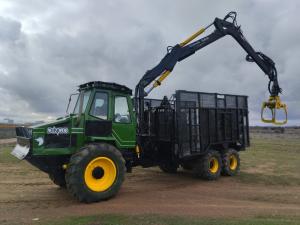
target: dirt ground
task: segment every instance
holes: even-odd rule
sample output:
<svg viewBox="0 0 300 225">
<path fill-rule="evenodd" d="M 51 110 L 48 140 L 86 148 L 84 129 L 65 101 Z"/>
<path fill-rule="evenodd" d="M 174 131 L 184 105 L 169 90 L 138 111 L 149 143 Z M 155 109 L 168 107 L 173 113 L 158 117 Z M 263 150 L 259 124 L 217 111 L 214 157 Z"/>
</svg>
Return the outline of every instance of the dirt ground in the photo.
<svg viewBox="0 0 300 225">
<path fill-rule="evenodd" d="M 16 139 L 15 138 L 12 138 L 8 139 L 0 139 L 0 146 L 10 145 L 15 143 L 16 141 Z"/>
<path fill-rule="evenodd" d="M 188 216 L 211 217 L 220 217 L 224 218 L 233 217 L 240 218 L 256 216 L 300 216 L 300 185 L 270 185 L 255 183 L 243 183 L 236 177 L 222 177 L 217 181 L 208 182 L 196 179 L 188 172 L 180 170 L 178 174 L 172 175 L 163 173 L 157 168 L 144 169 L 135 167 L 132 173 L 128 175 L 118 195 L 113 199 L 103 202 L 91 204 L 83 204 L 79 203 L 69 195 L 65 189 L 58 188 L 49 180 L 47 175 L 39 171 L 24 161 L 0 162 L 0 224 L 36 224 L 53 219 L 69 216 L 91 215 L 105 213 L 143 214 L 181 215 Z"/>
</svg>

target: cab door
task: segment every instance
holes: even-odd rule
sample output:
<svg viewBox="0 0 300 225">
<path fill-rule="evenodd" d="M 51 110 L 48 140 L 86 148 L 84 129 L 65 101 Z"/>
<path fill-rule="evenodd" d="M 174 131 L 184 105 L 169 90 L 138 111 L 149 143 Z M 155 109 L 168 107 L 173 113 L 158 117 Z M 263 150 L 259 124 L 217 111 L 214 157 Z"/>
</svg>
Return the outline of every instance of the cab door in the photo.
<svg viewBox="0 0 300 225">
<path fill-rule="evenodd" d="M 135 116 L 134 118 L 132 103 L 130 97 L 125 95 L 121 95 L 115 94 L 113 97 L 113 107 L 112 130 L 112 134 L 116 140 L 117 144 L 119 148 L 134 148 L 136 143 L 136 129 Z"/>
<path fill-rule="evenodd" d="M 97 90 L 93 96 L 90 108 L 86 113 L 85 128 L 85 134 L 87 137 L 94 138 L 91 140 L 106 140 L 110 139 L 111 141 L 112 129 L 112 121 L 110 120 L 109 113 L 109 102 L 110 104 L 109 97 L 109 92 L 106 92 L 101 90 Z"/>
</svg>

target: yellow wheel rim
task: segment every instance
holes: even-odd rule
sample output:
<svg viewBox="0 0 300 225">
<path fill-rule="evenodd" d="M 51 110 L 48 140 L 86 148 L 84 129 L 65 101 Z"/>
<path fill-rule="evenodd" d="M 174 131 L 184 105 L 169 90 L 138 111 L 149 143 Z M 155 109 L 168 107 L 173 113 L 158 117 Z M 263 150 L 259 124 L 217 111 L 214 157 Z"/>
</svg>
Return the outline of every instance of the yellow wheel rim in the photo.
<svg viewBox="0 0 300 225">
<path fill-rule="evenodd" d="M 84 173 L 84 177 L 85 183 L 90 190 L 97 192 L 101 192 L 106 190 L 110 188 L 113 184 L 116 178 L 117 174 L 117 170 L 114 162 L 110 159 L 106 157 L 98 157 L 89 162 L 89 163 L 86 168 Z"/>
<path fill-rule="evenodd" d="M 230 170 L 236 170 L 238 163 L 238 161 L 235 155 L 231 155 L 229 158 L 229 166 Z"/>
<path fill-rule="evenodd" d="M 209 164 L 209 171 L 214 174 L 217 173 L 217 172 L 219 168 L 219 163 L 217 159 L 217 158 L 214 157 L 210 159 Z"/>
</svg>

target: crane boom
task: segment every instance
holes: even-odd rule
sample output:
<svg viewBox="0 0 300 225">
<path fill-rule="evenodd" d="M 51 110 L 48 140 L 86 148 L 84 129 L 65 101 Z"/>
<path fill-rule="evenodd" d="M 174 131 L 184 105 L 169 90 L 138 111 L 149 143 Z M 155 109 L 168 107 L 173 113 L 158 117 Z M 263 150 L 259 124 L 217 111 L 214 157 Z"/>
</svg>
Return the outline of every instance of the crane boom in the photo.
<svg viewBox="0 0 300 225">
<path fill-rule="evenodd" d="M 255 62 L 268 77 L 269 79 L 268 89 L 270 94 L 269 100 L 263 103 L 262 107 L 262 122 L 271 123 L 280 125 L 287 123 L 287 112 L 286 105 L 281 102 L 279 95 L 282 91 L 278 83 L 277 72 L 274 62 L 267 56 L 260 52 L 256 52 L 246 39 L 236 21 L 236 12 L 230 12 L 223 19 L 215 18 L 214 22 L 206 27 L 201 29 L 181 43 L 172 47 L 168 47 L 167 53 L 159 63 L 153 68 L 147 71 L 136 86 L 135 93 L 135 99 L 137 100 L 136 109 L 138 116 L 138 121 L 141 126 L 143 119 L 143 117 L 144 97 L 148 95 L 154 88 L 161 85 L 162 81 L 171 73 L 177 63 L 192 55 L 199 50 L 227 35 L 232 36 L 247 53 L 246 60 L 250 62 Z M 285 120 L 280 122 L 276 120 L 276 109 L 284 109 L 286 116 Z M 208 28 L 214 24 L 215 29 L 212 33 L 193 42 L 192 41 L 208 29 Z M 266 108 L 270 109 L 272 113 L 272 119 L 265 119 L 263 116 L 264 111 Z M 145 88 L 152 83 L 152 86 L 146 92 Z"/>
</svg>

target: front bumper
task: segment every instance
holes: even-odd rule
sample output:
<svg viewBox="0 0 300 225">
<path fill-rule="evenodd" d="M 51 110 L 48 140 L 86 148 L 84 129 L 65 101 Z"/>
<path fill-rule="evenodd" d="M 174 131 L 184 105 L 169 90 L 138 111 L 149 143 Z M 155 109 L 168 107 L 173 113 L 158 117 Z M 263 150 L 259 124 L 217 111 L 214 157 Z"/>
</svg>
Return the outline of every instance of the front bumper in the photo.
<svg viewBox="0 0 300 225">
<path fill-rule="evenodd" d="M 26 146 L 22 146 L 18 144 L 17 144 L 13 150 L 12 150 L 11 154 L 17 158 L 21 160 L 25 158 L 28 155 L 30 148 Z"/>
<path fill-rule="evenodd" d="M 21 160 L 25 160 L 42 171 L 47 173 L 50 174 L 58 170 L 62 170 L 62 165 L 67 164 L 69 161 L 70 156 L 68 155 L 55 156 L 41 155 L 34 155 L 32 150 L 33 150 L 32 128 L 21 127 L 17 127 L 16 129 L 17 137 L 17 143 L 16 147 L 12 150 L 11 154 Z"/>
<path fill-rule="evenodd" d="M 15 148 L 12 150 L 11 154 L 17 158 L 21 160 L 25 158 L 30 152 L 30 151 L 32 144 L 32 130 L 31 128 L 23 127 L 16 127 L 17 140 L 17 144 Z"/>
<path fill-rule="evenodd" d="M 47 173 L 49 174 L 54 172 L 58 170 L 62 170 L 62 165 L 68 163 L 69 159 L 70 156 L 66 155 L 58 156 L 50 156 L 44 155 L 46 156 L 33 155 L 32 152 L 32 142 L 30 137 L 30 139 L 22 137 L 17 137 L 17 144 L 13 150 L 12 150 L 11 154 L 18 158 L 18 159 L 23 160 L 23 159 L 27 161 L 34 166 L 42 171 Z"/>
</svg>

